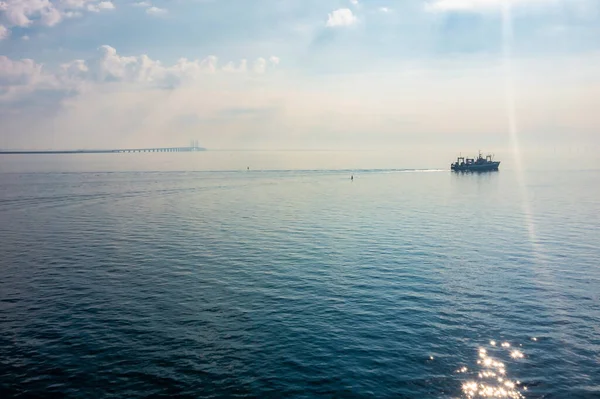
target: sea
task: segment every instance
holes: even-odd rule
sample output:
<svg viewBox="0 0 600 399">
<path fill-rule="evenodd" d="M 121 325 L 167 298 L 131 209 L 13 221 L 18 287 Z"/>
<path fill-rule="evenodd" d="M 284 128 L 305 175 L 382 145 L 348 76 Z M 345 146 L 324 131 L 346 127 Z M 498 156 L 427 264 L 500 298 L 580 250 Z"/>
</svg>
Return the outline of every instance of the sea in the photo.
<svg viewBox="0 0 600 399">
<path fill-rule="evenodd" d="M 0 156 L 0 398 L 459 398 L 600 398 L 600 167 L 561 167 L 543 162 L 533 165 L 505 157 L 498 172 L 477 174 L 449 172 L 449 160 L 412 165 L 399 157 L 362 152 L 263 152 L 210 151 L 194 153 Z"/>
</svg>

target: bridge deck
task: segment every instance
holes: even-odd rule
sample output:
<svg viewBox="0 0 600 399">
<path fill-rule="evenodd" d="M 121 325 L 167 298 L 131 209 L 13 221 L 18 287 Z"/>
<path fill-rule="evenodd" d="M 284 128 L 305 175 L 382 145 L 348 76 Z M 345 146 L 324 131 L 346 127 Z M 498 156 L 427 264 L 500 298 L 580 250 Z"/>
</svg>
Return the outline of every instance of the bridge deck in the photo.
<svg viewBox="0 0 600 399">
<path fill-rule="evenodd" d="M 82 149 L 78 150 L 0 150 L 0 155 L 30 155 L 53 154 L 90 154 L 113 153 L 121 153 L 164 152 L 187 152 L 204 151 L 207 149 L 200 147 L 163 147 L 161 148 L 137 148 L 127 149 L 129 148 L 121 149 L 95 149 L 86 150 Z"/>
</svg>

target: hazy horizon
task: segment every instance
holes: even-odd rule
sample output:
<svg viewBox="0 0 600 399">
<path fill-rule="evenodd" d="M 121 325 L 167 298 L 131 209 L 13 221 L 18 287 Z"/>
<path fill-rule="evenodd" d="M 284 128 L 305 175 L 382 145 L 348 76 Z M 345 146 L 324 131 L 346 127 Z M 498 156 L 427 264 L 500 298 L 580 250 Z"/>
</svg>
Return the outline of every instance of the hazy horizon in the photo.
<svg viewBox="0 0 600 399">
<path fill-rule="evenodd" d="M 514 0 L 503 3 L 498 0 L 416 0 L 401 2 L 366 0 L 257 2 L 229 1 L 134 2 L 82 0 L 28 4 L 27 0 L 11 0 L 0 9 L 0 148 L 48 149 L 183 146 L 195 139 L 207 149 L 415 149 L 437 147 L 453 152 L 477 149 L 495 152 L 518 145 L 531 150 L 577 147 L 587 151 L 598 149 L 600 94 L 600 3 L 592 0 Z M 518 143 L 511 141 L 506 93 L 514 110 Z"/>
</svg>

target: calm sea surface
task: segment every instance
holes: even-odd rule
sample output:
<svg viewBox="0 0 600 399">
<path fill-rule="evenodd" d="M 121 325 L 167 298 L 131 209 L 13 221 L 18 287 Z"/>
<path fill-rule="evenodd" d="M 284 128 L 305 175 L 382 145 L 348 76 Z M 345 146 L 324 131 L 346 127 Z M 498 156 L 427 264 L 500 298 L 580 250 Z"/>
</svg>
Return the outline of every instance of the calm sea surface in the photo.
<svg viewBox="0 0 600 399">
<path fill-rule="evenodd" d="M 0 397 L 233 397 L 464 398 L 497 395 L 514 398 L 600 398 L 600 170 L 518 170 L 506 161 L 497 174 L 453 174 L 444 170 L 401 170 L 382 158 L 370 163 L 364 159 L 341 161 L 322 153 L 318 167 L 302 158 L 286 168 L 286 155 L 210 155 L 212 164 L 201 163 L 209 154 L 137 154 L 0 158 Z"/>
</svg>

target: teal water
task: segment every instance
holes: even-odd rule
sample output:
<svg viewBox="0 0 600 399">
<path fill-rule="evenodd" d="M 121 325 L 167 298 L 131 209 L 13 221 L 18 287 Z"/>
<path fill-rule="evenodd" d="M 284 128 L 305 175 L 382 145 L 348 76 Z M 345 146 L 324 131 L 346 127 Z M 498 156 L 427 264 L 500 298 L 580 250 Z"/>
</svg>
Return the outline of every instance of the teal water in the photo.
<svg viewBox="0 0 600 399">
<path fill-rule="evenodd" d="M 507 161 L 496 174 L 454 174 L 440 167 L 394 168 L 390 159 L 331 159 L 324 154 L 316 167 L 302 156 L 290 164 L 283 153 L 268 159 L 251 156 L 234 159 L 228 154 L 182 161 L 179 153 L 155 158 L 80 158 L 0 158 L 0 397 L 340 397 L 461 398 L 500 395 L 531 398 L 600 398 L 600 170 L 517 170 Z"/>
</svg>

